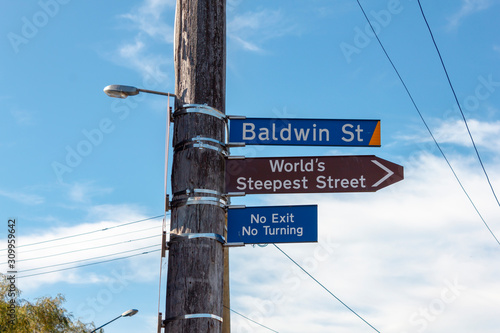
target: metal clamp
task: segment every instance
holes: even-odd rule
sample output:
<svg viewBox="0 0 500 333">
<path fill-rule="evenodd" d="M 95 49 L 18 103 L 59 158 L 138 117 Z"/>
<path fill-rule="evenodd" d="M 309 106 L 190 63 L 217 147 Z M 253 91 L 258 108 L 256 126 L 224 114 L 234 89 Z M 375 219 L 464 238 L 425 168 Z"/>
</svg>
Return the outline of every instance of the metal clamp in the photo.
<svg viewBox="0 0 500 333">
<path fill-rule="evenodd" d="M 228 192 L 227 195 L 229 197 L 244 196 L 247 194 L 244 192 Z"/>
<path fill-rule="evenodd" d="M 201 313 L 197 314 L 189 314 L 168 318 L 166 319 L 162 322 L 166 323 L 177 320 L 193 319 L 202 318 L 208 318 L 217 320 L 221 322 L 223 322 L 223 318 L 219 316 L 212 314 Z"/>
<path fill-rule="evenodd" d="M 167 236 L 167 232 L 163 230 L 162 235 L 161 253 L 161 257 L 164 258 L 166 256 L 166 252 L 168 249 L 168 245 L 166 240 Z"/>
<path fill-rule="evenodd" d="M 205 189 L 185 189 L 187 190 L 179 191 L 174 193 L 174 198 L 178 196 L 188 196 L 192 194 L 207 194 L 219 197 L 222 197 L 223 195 L 222 193 L 215 190 Z"/>
<path fill-rule="evenodd" d="M 186 190 L 177 192 L 174 194 L 173 199 L 171 203 L 171 207 L 178 207 L 190 205 L 213 205 L 218 206 L 225 209 L 228 205 L 228 198 L 223 194 L 217 191 L 208 189 L 186 189 Z"/>
<path fill-rule="evenodd" d="M 177 207 L 193 205 L 211 205 L 218 206 L 222 208 L 226 208 L 227 206 L 227 200 L 226 198 L 222 198 L 202 196 L 198 196 L 196 197 L 179 198 L 179 199 L 174 198 L 171 203 L 171 207 Z"/>
<path fill-rule="evenodd" d="M 171 234 L 171 238 L 169 243 L 177 242 L 192 239 L 203 238 L 216 240 L 222 244 L 226 243 L 225 239 L 222 235 L 214 233 L 183 233 L 181 234 Z"/>
<path fill-rule="evenodd" d="M 165 327 L 165 324 L 162 319 L 162 313 L 160 312 L 159 311 L 158 316 L 157 329 L 157 333 L 161 333 L 161 329 Z"/>
<path fill-rule="evenodd" d="M 242 209 L 246 208 L 246 205 L 230 205 L 226 207 L 229 209 Z"/>
<path fill-rule="evenodd" d="M 225 157 L 229 155 L 228 146 L 224 143 L 216 139 L 199 136 L 186 140 L 180 142 L 176 144 L 174 148 L 174 152 L 178 152 L 184 150 L 192 148 L 199 148 L 200 150 L 205 149 L 211 149 L 216 151 L 221 154 Z"/>
<path fill-rule="evenodd" d="M 227 118 L 225 114 L 218 110 L 205 104 L 187 104 L 175 110 L 174 115 L 173 113 L 174 118 L 190 113 L 196 113 L 209 115 L 215 117 L 224 121 L 227 122 Z"/>
<path fill-rule="evenodd" d="M 170 205 L 169 194 L 166 194 L 165 199 L 165 212 L 168 212 L 170 209 Z"/>
<path fill-rule="evenodd" d="M 226 243 L 222 246 L 227 247 L 244 247 L 245 245 L 245 243 L 241 242 L 235 242 L 231 243 Z"/>
<path fill-rule="evenodd" d="M 228 144 L 227 142 L 227 147 L 233 148 L 244 147 L 246 146 L 246 143 L 236 142 L 229 142 Z"/>
<path fill-rule="evenodd" d="M 232 115 L 227 115 L 227 117 L 230 121 L 231 119 L 238 120 L 245 120 L 246 118 L 246 116 Z"/>
</svg>

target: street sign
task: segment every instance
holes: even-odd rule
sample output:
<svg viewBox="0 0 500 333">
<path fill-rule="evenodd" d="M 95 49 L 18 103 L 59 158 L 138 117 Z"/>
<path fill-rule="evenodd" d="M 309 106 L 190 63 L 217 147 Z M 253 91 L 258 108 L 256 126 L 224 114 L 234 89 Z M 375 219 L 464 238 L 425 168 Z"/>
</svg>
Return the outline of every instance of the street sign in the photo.
<svg viewBox="0 0 500 333">
<path fill-rule="evenodd" d="M 292 119 L 270 118 L 242 118 L 230 117 L 229 140 L 232 143 L 243 143 L 249 145 L 297 145 L 320 146 L 346 146 L 379 147 L 381 144 L 380 131 L 380 120 L 349 120 L 327 119 Z"/>
<path fill-rule="evenodd" d="M 247 194 L 300 193 L 364 192 L 373 192 L 404 179 L 403 167 L 372 155 L 361 155 L 357 156 L 335 156 L 301 157 L 254 158 L 238 159 L 226 159 L 226 192 L 243 192 Z"/>
<path fill-rule="evenodd" d="M 299 206 L 268 206 L 228 209 L 228 220 L 227 243 L 233 243 L 257 244 L 268 243 L 292 243 L 317 242 L 318 237 L 317 218 L 317 205 L 303 205 Z"/>
</svg>

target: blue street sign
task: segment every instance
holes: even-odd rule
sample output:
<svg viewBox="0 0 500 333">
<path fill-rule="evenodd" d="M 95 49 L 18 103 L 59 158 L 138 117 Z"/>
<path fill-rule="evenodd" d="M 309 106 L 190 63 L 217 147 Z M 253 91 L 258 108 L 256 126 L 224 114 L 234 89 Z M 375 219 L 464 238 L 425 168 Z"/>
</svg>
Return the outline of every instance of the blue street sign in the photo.
<svg viewBox="0 0 500 333">
<path fill-rule="evenodd" d="M 346 146 L 379 147 L 381 144 L 380 131 L 380 120 L 349 120 L 327 119 L 291 119 L 269 118 L 230 118 L 229 142 L 234 143 L 244 143 L 250 145 L 298 145 L 321 146 Z"/>
<path fill-rule="evenodd" d="M 269 243 L 290 243 L 317 242 L 317 205 L 302 205 L 298 206 L 265 206 L 228 209 L 228 222 L 227 243 L 233 243 L 258 244 Z"/>
</svg>

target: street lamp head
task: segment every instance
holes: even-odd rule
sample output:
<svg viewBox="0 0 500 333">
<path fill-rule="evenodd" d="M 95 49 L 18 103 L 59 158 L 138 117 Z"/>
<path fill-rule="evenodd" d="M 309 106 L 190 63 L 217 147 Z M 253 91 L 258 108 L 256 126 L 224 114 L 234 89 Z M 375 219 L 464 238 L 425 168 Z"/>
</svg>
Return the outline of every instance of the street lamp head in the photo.
<svg viewBox="0 0 500 333">
<path fill-rule="evenodd" d="M 121 317 L 130 317 L 136 314 L 139 311 L 136 309 L 131 309 L 129 310 L 128 310 L 123 313 L 122 313 Z"/>
<path fill-rule="evenodd" d="M 130 86 L 118 85 L 109 85 L 103 89 L 108 96 L 118 98 L 125 98 L 131 96 L 137 95 L 141 92 L 171 97 L 175 97 L 175 95 L 171 93 L 142 89 Z"/>
<path fill-rule="evenodd" d="M 138 88 L 130 86 L 118 85 L 108 85 L 108 86 L 104 88 L 104 91 L 108 96 L 118 98 L 123 98 L 123 99 L 129 96 L 133 96 L 139 94 L 140 90 Z"/>
<path fill-rule="evenodd" d="M 130 317 L 134 315 L 139 311 L 135 309 L 131 309 L 126 311 L 119 316 L 118 316 L 110 321 L 102 325 L 90 332 L 91 333 L 93 333 L 112 322 L 122 317 Z"/>
</svg>

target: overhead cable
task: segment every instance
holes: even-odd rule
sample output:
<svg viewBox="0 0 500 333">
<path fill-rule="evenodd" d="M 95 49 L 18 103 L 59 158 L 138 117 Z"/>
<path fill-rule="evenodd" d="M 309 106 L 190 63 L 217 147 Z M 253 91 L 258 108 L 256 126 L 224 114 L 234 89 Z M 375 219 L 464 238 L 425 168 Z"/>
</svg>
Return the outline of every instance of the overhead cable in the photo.
<svg viewBox="0 0 500 333">
<path fill-rule="evenodd" d="M 160 249 L 156 249 L 158 250 L 153 250 L 127 256 L 116 258 L 111 259 L 97 262 L 85 264 L 71 267 L 59 269 L 51 271 L 44 272 L 27 275 L 25 275 L 17 276 L 16 279 L 36 276 L 57 272 L 62 271 L 79 268 L 94 265 L 125 259 L 148 254 L 160 251 Z"/>
<path fill-rule="evenodd" d="M 238 315 L 260 326 L 264 328 L 273 332 L 279 333 L 279 332 L 268 327 L 244 315 L 224 305 L 224 307 L 228 309 L 232 312 L 233 312 Z"/>
<path fill-rule="evenodd" d="M 308 272 L 299 264 L 294 260 L 285 252 L 279 247 L 275 244 L 273 243 L 274 246 L 283 254 L 297 266 L 307 275 L 312 279 L 326 291 L 338 301 L 345 307 L 354 314 L 360 319 L 374 330 L 379 333 L 381 332 L 379 331 L 362 317 L 345 303 L 341 300 L 328 289 Z"/>
<path fill-rule="evenodd" d="M 434 142 L 453 174 L 458 183 L 476 212 L 486 227 L 499 246 L 500 242 L 487 223 L 481 214 L 466 190 L 455 171 L 444 152 L 432 133 L 429 127 L 412 96 L 409 90 L 396 67 L 387 52 L 380 39 L 375 31 L 371 22 L 368 18 L 365 11 L 362 6 L 359 0 L 356 0 L 362 12 L 384 53 L 398 77 L 410 99 L 414 107 L 421 119 Z"/>
<path fill-rule="evenodd" d="M 487 181 L 494 197 L 498 205 L 500 206 L 500 203 L 486 170 L 479 152 L 470 130 L 468 123 L 458 99 L 454 88 L 450 78 L 446 67 L 440 51 L 438 47 L 431 29 L 423 10 L 421 5 L 420 0 L 418 0 L 418 4 L 424 21 L 426 25 L 439 58 L 445 74 L 449 85 L 454 97 L 456 103 L 458 107 L 465 125 L 474 149 Z"/>
<path fill-rule="evenodd" d="M 23 273 L 25 272 L 37 270 L 49 268 L 66 265 L 92 260 L 99 259 L 116 255 L 135 251 L 153 247 L 159 246 L 159 244 L 154 245 L 138 248 L 131 250 L 123 251 L 111 254 L 96 257 L 78 260 L 62 263 L 45 266 L 21 270 L 22 271 L 18 271 L 18 273 Z"/>
<path fill-rule="evenodd" d="M 46 247 L 31 249 L 17 252 L 23 254 L 35 251 L 40 251 L 48 249 L 53 249 L 57 247 L 72 246 L 76 244 L 78 244 L 92 242 L 99 240 L 108 239 L 133 233 L 137 233 L 153 229 L 158 229 L 158 226 L 155 226 L 147 228 L 139 229 L 122 233 L 109 235 L 103 237 L 88 239 L 80 241 L 72 241 L 71 243 L 59 244 L 52 244 Z"/>
<path fill-rule="evenodd" d="M 92 250 L 107 247 L 118 245 L 126 243 L 129 243 L 138 241 L 157 237 L 158 237 L 162 236 L 158 234 L 159 235 L 156 235 L 140 238 L 114 243 L 97 246 L 88 248 L 78 249 L 70 251 L 57 253 L 38 257 L 17 260 L 17 262 L 44 259 L 57 256 L 73 253 L 89 250 Z M 0 265 L 3 264 L 7 264 L 7 262 L 2 262 Z"/>
<path fill-rule="evenodd" d="M 47 240 L 28 244 L 19 245 L 18 248 L 31 246 L 46 243 L 57 241 L 65 239 L 72 238 L 76 237 L 90 234 L 109 230 L 129 225 L 143 222 L 159 218 L 165 216 L 163 215 L 157 215 L 159 216 L 155 216 L 135 221 L 125 223 L 118 225 L 86 232 L 57 238 Z"/>
</svg>

